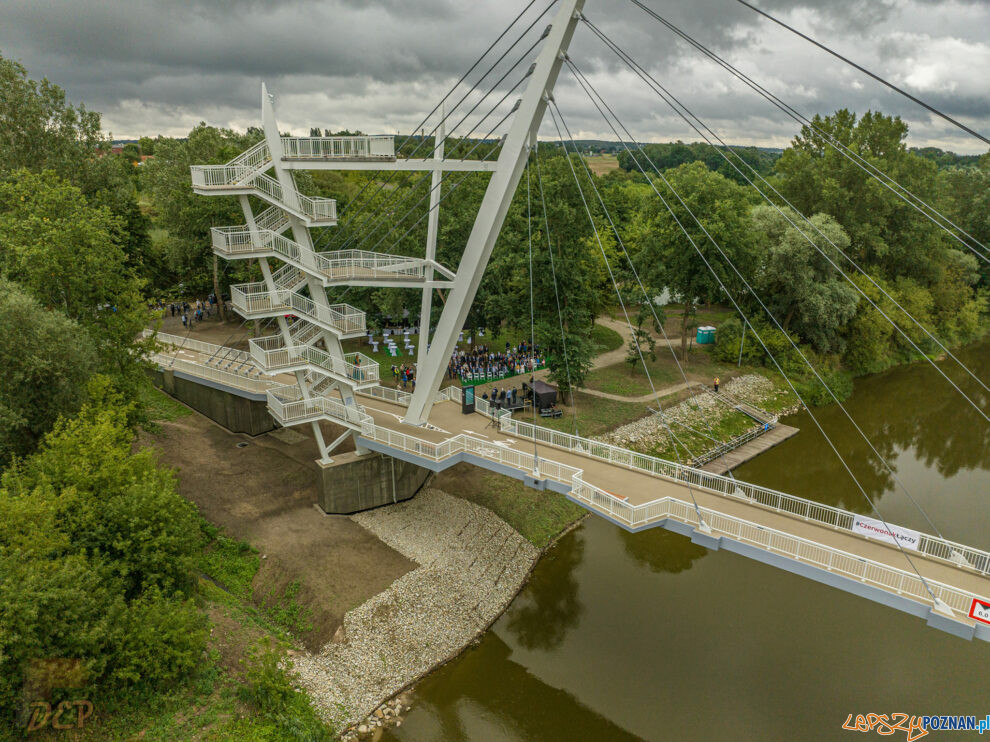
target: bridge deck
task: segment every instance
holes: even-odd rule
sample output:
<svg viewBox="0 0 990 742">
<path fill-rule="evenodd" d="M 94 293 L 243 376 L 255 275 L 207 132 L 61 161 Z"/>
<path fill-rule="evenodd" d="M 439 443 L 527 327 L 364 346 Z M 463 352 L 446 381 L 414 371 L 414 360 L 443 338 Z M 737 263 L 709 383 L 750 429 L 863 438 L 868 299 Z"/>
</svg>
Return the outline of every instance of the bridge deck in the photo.
<svg viewBox="0 0 990 742">
<path fill-rule="evenodd" d="M 668 499 L 674 506 L 648 509 L 646 520 L 640 520 L 632 527 L 610 505 L 573 489 L 570 475 L 553 479 L 546 477 L 555 467 L 541 465 L 541 478 L 535 485 L 562 491 L 584 507 L 632 531 L 658 525 L 679 532 L 711 548 L 726 548 L 929 619 L 929 623 L 961 636 L 990 639 L 990 627 L 967 617 L 969 599 L 990 597 L 990 579 L 977 571 L 911 551 L 911 563 L 895 546 L 860 536 L 844 529 L 776 510 L 745 498 L 733 496 L 571 450 L 540 443 L 537 447 L 539 461 L 556 463 L 581 472 L 581 479 L 631 507 Z M 503 457 L 511 465 L 499 464 L 500 457 L 489 452 L 469 457 L 470 462 L 523 479 L 533 476 L 517 463 L 534 455 L 534 442 L 491 425 L 488 417 L 478 413 L 465 416 L 455 402 L 438 402 L 432 409 L 429 428 L 404 425 L 405 406 L 362 394 L 359 400 L 379 431 L 391 431 L 432 444 L 441 444 L 463 435 L 514 455 Z M 951 620 L 932 612 L 932 602 L 915 582 L 915 567 L 925 579 L 956 592 Z M 367 446 L 438 469 L 450 465 L 455 459 L 424 458 L 408 448 L 392 448 L 361 433 Z M 173 349 L 174 356 L 201 363 L 209 355 L 192 348 Z M 711 532 L 699 530 L 693 501 L 700 507 Z M 273 381 L 292 384 L 295 378 L 281 374 Z M 900 572 L 894 580 L 884 569 Z"/>
<path fill-rule="evenodd" d="M 779 531 L 897 569 L 913 572 L 913 568 L 903 553 L 894 546 L 868 539 L 795 516 L 779 513 L 747 501 L 726 496 L 614 464 L 589 456 L 544 445 L 538 445 L 539 457 L 583 470 L 585 481 L 624 499 L 634 506 L 664 497 L 670 497 L 692 506 L 692 494 L 700 507 L 745 520 L 759 527 Z M 442 430 L 413 428 L 401 422 L 406 408 L 383 400 L 362 398 L 362 403 L 377 425 L 439 444 L 457 434 L 467 434 L 528 455 L 533 454 L 534 444 L 529 440 L 512 437 L 488 425 L 489 419 L 481 414 L 463 415 L 458 404 L 450 402 L 436 403 L 430 416 L 430 424 Z M 911 551 L 911 560 L 926 579 L 954 587 L 976 596 L 990 594 L 990 579 L 974 572 Z M 582 505 L 611 520 L 610 513 L 582 500 Z M 657 525 L 666 518 L 657 518 Z M 976 622 L 963 618 L 971 625 Z"/>
</svg>

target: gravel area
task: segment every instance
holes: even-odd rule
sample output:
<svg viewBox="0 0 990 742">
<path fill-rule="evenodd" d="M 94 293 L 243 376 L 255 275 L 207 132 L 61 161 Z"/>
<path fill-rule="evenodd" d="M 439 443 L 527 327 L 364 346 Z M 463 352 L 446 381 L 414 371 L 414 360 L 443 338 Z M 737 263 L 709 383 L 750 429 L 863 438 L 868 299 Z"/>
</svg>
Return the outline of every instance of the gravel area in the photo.
<svg viewBox="0 0 990 742">
<path fill-rule="evenodd" d="M 641 450 L 649 450 L 669 444 L 669 435 L 663 418 L 656 413 L 620 427 L 598 438 L 603 441 L 614 445 Z M 707 390 L 663 411 L 668 422 L 675 421 L 700 430 L 706 430 L 706 423 L 716 425 L 730 412 L 731 407 Z M 775 394 L 774 384 L 764 376 L 752 374 L 730 379 L 720 390 L 743 402 L 759 407 L 760 403 Z M 674 433 L 679 434 L 681 426 L 674 426 Z"/>
<path fill-rule="evenodd" d="M 502 613 L 522 586 L 540 551 L 491 511 L 435 489 L 426 489 L 407 502 L 353 515 L 352 519 L 420 566 L 396 580 L 390 587 L 347 613 L 339 633 L 317 654 L 296 655 L 293 664 L 319 713 L 341 730 L 361 722 L 366 731 L 379 724 L 374 712 L 399 691 L 461 651 Z"/>
</svg>

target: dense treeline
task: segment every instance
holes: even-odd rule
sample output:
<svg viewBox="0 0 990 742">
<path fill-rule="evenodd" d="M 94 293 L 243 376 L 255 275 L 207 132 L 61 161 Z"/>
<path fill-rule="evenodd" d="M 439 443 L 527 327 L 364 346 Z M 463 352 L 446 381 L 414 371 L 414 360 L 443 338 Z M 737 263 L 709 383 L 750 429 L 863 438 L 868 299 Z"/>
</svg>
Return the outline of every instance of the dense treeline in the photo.
<svg viewBox="0 0 990 742">
<path fill-rule="evenodd" d="M 620 167 L 628 172 L 639 172 L 639 166 L 649 167 L 644 161 L 644 157 L 658 169 L 666 170 L 690 163 L 701 162 L 710 169 L 740 183 L 746 182 L 736 169 L 713 147 L 705 143 L 695 143 L 687 144 L 679 141 L 674 143 L 654 144 L 644 144 L 641 148 L 631 147 L 624 149 L 617 155 Z M 754 147 L 734 146 L 730 148 L 736 155 L 762 175 L 770 174 L 779 156 L 775 151 Z M 747 169 L 737 164 L 749 177 L 753 177 Z M 636 159 L 640 160 L 640 165 L 636 164 Z"/>
<path fill-rule="evenodd" d="M 136 342 L 152 298 L 191 299 L 262 277 L 256 261 L 218 261 L 210 249 L 210 227 L 244 223 L 238 199 L 195 196 L 190 187 L 189 165 L 225 163 L 263 137 L 259 129 L 237 132 L 199 124 L 183 139 L 145 138 L 121 154 L 112 154 L 96 113 L 69 104 L 58 86 L 30 81 L 23 67 L 0 57 L 0 357 L 5 379 L 0 392 L 0 707 L 5 721 L 16 715 L 26 662 L 43 657 L 80 657 L 95 692 L 111 693 L 168 683 L 182 676 L 203 654 L 205 622 L 194 602 L 192 555 L 203 546 L 199 523 L 169 474 L 131 446 L 141 418 L 145 344 Z M 744 146 L 732 152 L 773 186 L 768 204 L 717 152 L 702 144 L 643 145 L 648 161 L 619 152 L 620 169 L 598 177 L 559 145 L 540 144 L 522 177 L 467 322 L 474 326 L 508 326 L 524 336 L 530 333 L 530 306 L 536 339 L 548 352 L 552 376 L 562 386 L 580 386 L 592 361 L 591 329 L 597 315 L 621 302 L 637 325 L 651 320 L 650 305 L 663 295 L 678 304 L 682 355 L 699 306 L 721 304 L 738 316 L 719 325 L 716 356 L 778 368 L 791 377 L 807 400 L 818 404 L 831 398 L 804 363 L 808 359 L 838 396 L 848 394 L 852 376 L 875 372 L 938 349 L 928 332 L 950 347 L 972 340 L 987 328 L 988 263 L 827 144 L 817 130 L 825 131 L 930 204 L 983 244 L 990 244 L 990 154 L 975 160 L 906 147 L 907 126 L 896 117 L 839 111 L 802 129 L 781 154 Z M 301 192 L 338 199 L 340 224 L 314 233 L 319 250 L 353 249 L 421 256 L 427 233 L 430 173 L 296 172 Z M 443 177 L 437 260 L 456 269 L 490 175 L 452 172 Z M 368 311 L 372 327 L 383 315 L 417 314 L 420 298 L 415 290 L 351 288 L 345 301 Z M 469 139 L 447 141 L 447 157 L 494 158 L 498 142 Z M 435 140 L 424 135 L 398 140 L 402 155 L 429 157 Z M 285 704 L 300 703 L 283 682 Z M 441 293 L 431 320 L 435 323 L 446 299 Z M 268 206 L 250 197 L 256 213 Z"/>
<path fill-rule="evenodd" d="M 681 336 L 686 342 L 697 306 L 704 304 L 737 305 L 740 321 L 722 328 L 718 352 L 727 358 L 738 351 L 744 319 L 766 339 L 778 334 L 793 356 L 788 336 L 830 374 L 872 373 L 913 357 L 914 349 L 869 302 L 875 302 L 926 353 L 938 348 L 896 304 L 947 345 L 967 342 L 979 333 L 986 306 L 987 264 L 825 141 L 819 132 L 827 133 L 933 206 L 980 242 L 990 240 L 990 156 L 972 165 L 945 165 L 951 153 L 915 152 L 906 148 L 907 127 L 900 119 L 870 112 L 859 118 L 845 110 L 806 126 L 783 153 L 752 147 L 733 147 L 729 160 L 707 144 L 646 144 L 635 159 L 624 151 L 619 154 L 620 170 L 593 177 L 576 155 L 566 158 L 560 143 L 542 143 L 514 199 L 470 315 L 470 324 L 491 326 L 505 321 L 523 331 L 528 328 L 530 234 L 532 238 L 534 306 L 537 340 L 549 349 L 555 381 L 579 385 L 591 362 L 588 331 L 599 311 L 617 301 L 611 277 L 635 305 L 643 301 L 636 274 L 653 297 L 668 294 L 683 306 Z M 184 140 L 158 140 L 155 159 L 141 172 L 157 224 L 164 232 L 165 261 L 186 285 L 206 292 L 217 270 L 209 248 L 209 226 L 243 222 L 236 199 L 198 198 L 188 189 L 188 164 L 223 162 L 261 137 L 257 130 L 242 134 L 199 126 Z M 325 171 L 297 174 L 303 191 L 339 199 L 340 225 L 316 234 L 318 250 L 355 249 L 421 256 L 427 232 L 430 177 L 423 173 L 369 174 Z M 442 181 L 438 257 L 447 266 L 456 267 L 490 176 L 448 172 Z M 351 288 L 346 301 L 368 310 L 372 326 L 378 316 L 417 312 L 417 291 Z M 479 159 L 496 155 L 493 141 L 451 141 L 446 144 L 447 156 Z M 409 157 L 430 156 L 435 138 L 422 134 L 396 140 L 400 152 Z M 222 268 L 225 283 L 258 278 L 257 267 L 237 261 Z M 816 386 L 811 373 L 799 359 L 789 370 Z M 772 205 L 745 181 L 739 170 L 763 185 Z M 754 354 L 762 347 L 755 335 L 745 353 Z M 589 223 L 582 192 L 598 231 Z M 792 208 L 812 218 L 807 225 Z M 434 323 L 443 304 L 435 303 Z"/>
<path fill-rule="evenodd" d="M 216 539 L 192 504 L 178 493 L 174 473 L 159 466 L 151 449 L 135 447 L 138 430 L 149 423 L 150 394 L 144 357 L 151 343 L 137 338 L 149 322 L 148 299 L 176 291 L 183 271 L 211 276 L 202 252 L 188 252 L 196 226 L 208 230 L 209 220 L 181 230 L 188 217 L 180 199 L 162 201 L 177 237 L 151 239 L 152 219 L 139 201 L 148 194 L 138 150 L 114 154 L 96 113 L 68 103 L 62 90 L 48 81 L 32 82 L 22 66 L 0 56 L 0 374 L 0 694 L 0 738 L 26 735 L 29 722 L 46 723 L 36 703 L 68 704 L 58 723 L 84 722 L 81 700 L 104 713 L 181 687 L 193 677 L 208 677 L 207 641 L 210 628 L 196 581 L 206 544 Z M 279 665 L 280 654 L 273 649 L 248 658 L 242 693 L 261 717 L 260 739 L 326 739 L 328 732 Z M 169 139 L 146 143 L 162 153 L 165 164 L 182 148 Z M 228 144 L 233 157 L 254 136 L 251 132 Z M 224 140 L 203 127 L 216 149 Z M 221 201 L 200 200 L 204 204 L 226 208 Z M 153 214 L 158 232 L 163 217 Z"/>
</svg>

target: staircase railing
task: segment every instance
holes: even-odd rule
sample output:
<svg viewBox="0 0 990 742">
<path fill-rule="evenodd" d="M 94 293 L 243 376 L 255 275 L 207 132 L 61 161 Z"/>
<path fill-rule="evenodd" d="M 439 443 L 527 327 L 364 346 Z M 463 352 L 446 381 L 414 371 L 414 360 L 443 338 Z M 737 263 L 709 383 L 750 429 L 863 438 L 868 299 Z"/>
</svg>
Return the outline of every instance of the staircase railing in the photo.
<svg viewBox="0 0 990 742">
<path fill-rule="evenodd" d="M 269 372 L 273 372 L 305 364 L 313 365 L 322 372 L 335 375 L 355 384 L 377 384 L 379 380 L 379 366 L 373 359 L 359 352 L 346 354 L 342 357 L 336 357 L 320 349 L 309 346 L 286 346 L 284 339 L 279 336 L 250 339 L 249 344 L 251 357 L 259 366 Z"/>
<path fill-rule="evenodd" d="M 339 304 L 327 306 L 317 304 L 310 299 L 295 292 L 282 290 L 270 292 L 264 283 L 231 285 L 231 296 L 234 307 L 241 315 L 262 314 L 266 315 L 295 313 L 322 326 L 345 335 L 363 334 L 366 332 L 365 313 L 347 304 Z"/>
</svg>

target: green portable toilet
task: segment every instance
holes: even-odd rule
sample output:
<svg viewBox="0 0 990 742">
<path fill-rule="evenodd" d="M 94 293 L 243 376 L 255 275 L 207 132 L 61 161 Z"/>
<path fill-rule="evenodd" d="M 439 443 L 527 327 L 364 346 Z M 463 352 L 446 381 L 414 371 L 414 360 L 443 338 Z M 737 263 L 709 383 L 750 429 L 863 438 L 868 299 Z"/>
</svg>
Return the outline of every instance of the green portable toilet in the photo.
<svg viewBox="0 0 990 742">
<path fill-rule="evenodd" d="M 715 332 L 716 328 L 712 326 L 702 326 L 697 328 L 696 341 L 699 344 L 711 344 L 715 342 Z"/>
</svg>

